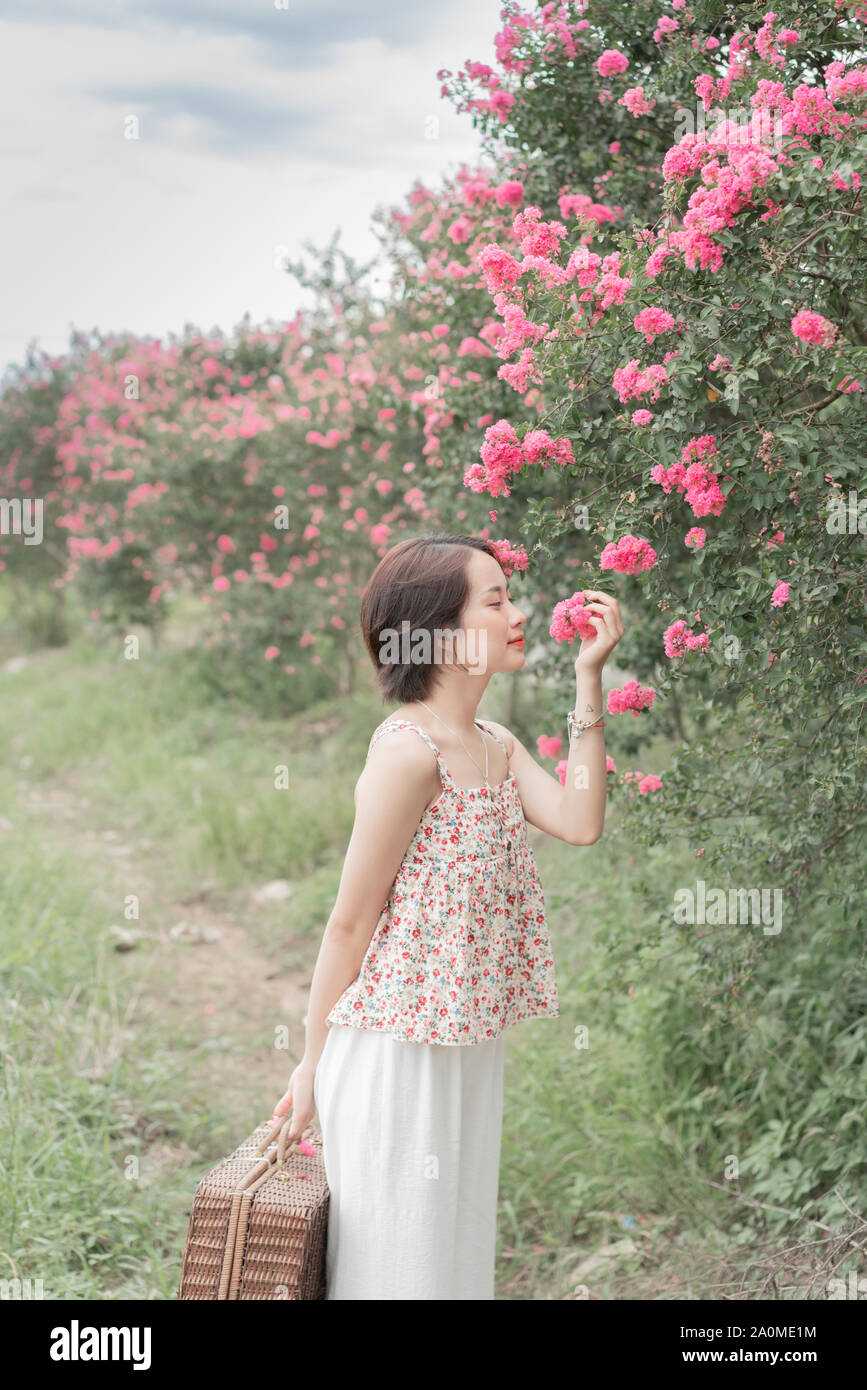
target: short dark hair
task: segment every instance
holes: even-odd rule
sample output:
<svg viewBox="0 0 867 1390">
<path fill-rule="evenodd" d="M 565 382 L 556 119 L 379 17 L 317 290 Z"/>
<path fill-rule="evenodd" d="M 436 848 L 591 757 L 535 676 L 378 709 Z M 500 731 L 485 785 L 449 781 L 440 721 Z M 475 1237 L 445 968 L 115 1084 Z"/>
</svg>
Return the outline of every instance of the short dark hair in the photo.
<svg viewBox="0 0 867 1390">
<path fill-rule="evenodd" d="M 437 663 L 382 661 L 380 635 L 388 628 L 399 634 L 405 621 L 413 635 L 422 630 L 430 631 L 433 649 L 433 632 L 457 628 L 470 591 L 466 570 L 471 549 L 480 550 L 501 563 L 493 543 L 484 539 L 464 535 L 431 534 L 405 540 L 392 547 L 382 559 L 367 584 L 362 595 L 360 621 L 365 644 L 374 664 L 383 702 L 409 703 L 426 699 L 440 680 Z"/>
</svg>

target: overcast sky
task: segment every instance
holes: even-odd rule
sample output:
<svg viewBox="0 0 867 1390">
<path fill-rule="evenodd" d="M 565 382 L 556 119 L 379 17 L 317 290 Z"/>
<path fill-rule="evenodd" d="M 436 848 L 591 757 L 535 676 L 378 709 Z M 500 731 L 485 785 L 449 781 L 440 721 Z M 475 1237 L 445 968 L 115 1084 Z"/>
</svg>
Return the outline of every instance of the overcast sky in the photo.
<svg viewBox="0 0 867 1390">
<path fill-rule="evenodd" d="M 456 71 L 468 58 L 492 63 L 501 0 L 207 0 L 66 0 L 40 5 L 0 0 L 0 176 L 5 208 L 0 224 L 0 370 L 22 359 L 31 338 L 51 354 L 67 349 L 70 329 L 128 330 L 162 337 L 187 325 L 232 330 L 246 312 L 254 325 L 283 321 L 310 298 L 276 263 L 284 246 L 292 257 L 305 256 L 304 241 L 323 246 L 339 226 L 341 247 L 362 260 L 378 250 L 369 219 L 376 206 L 402 203 L 416 176 L 429 181 L 477 158 L 480 137 L 439 93 L 438 69 Z M 139 139 L 124 138 L 131 116 L 138 121 Z M 439 119 L 438 138 L 426 138 L 426 121 Z"/>
</svg>

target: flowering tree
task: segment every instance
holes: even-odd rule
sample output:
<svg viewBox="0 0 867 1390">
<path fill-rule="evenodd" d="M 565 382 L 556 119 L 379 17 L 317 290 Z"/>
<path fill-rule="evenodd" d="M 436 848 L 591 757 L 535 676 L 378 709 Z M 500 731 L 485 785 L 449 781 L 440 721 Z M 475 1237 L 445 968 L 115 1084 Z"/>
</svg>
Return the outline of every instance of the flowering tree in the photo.
<svg viewBox="0 0 867 1390">
<path fill-rule="evenodd" d="M 862 181 L 865 149 L 864 5 L 803 3 L 779 8 L 709 3 L 650 5 L 546 5 L 528 14 L 508 4 L 496 46 L 500 69 L 472 62 L 445 87 L 488 136 L 490 153 L 524 165 L 510 230 L 475 250 L 471 274 L 436 261 L 442 301 L 482 276 L 499 324 L 484 334 L 502 362 L 496 375 L 514 391 L 513 406 L 496 414 L 461 481 L 499 506 L 519 500 L 528 518 L 522 536 L 536 581 L 556 598 L 550 631 L 555 642 L 575 639 L 582 587 L 612 587 L 630 618 L 621 658 L 640 678 L 611 695 L 608 709 L 649 735 L 672 709 L 685 742 L 661 777 L 622 776 L 630 827 L 651 842 L 682 835 L 708 882 L 780 893 L 784 923 L 772 937 L 724 916 L 711 941 L 691 923 L 684 934 L 714 971 L 696 974 L 688 1003 L 679 994 L 664 1043 L 690 1066 L 707 1016 L 739 1027 L 726 1064 L 748 1078 L 768 1063 L 759 1037 L 800 1035 L 798 1000 L 811 993 L 820 1025 L 865 1043 L 863 962 L 856 929 L 864 926 L 867 646 L 863 449 L 867 346 Z M 830 1134 L 856 1101 L 842 1078 L 789 1124 L 800 1161 L 777 1190 L 795 1203 L 836 1160 Z M 638 942 L 627 928 L 611 951 L 632 964 L 672 932 L 672 906 L 661 904 L 658 930 Z M 824 1049 L 798 1046 L 817 1087 Z M 575 511 L 589 513 L 589 529 L 576 546 Z M 459 467 L 453 441 L 444 441 L 442 456 Z M 782 1063 L 773 1076 L 783 1097 L 788 1079 Z M 758 1148 L 749 1155 L 758 1173 L 768 1154 Z M 565 578 L 577 552 L 579 586 Z"/>
</svg>

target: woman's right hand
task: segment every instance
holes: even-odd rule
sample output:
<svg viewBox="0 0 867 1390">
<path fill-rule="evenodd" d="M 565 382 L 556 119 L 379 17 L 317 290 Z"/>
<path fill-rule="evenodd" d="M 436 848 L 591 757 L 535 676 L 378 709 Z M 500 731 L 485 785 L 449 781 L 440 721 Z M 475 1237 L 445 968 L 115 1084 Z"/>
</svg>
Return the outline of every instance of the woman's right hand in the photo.
<svg viewBox="0 0 867 1390">
<path fill-rule="evenodd" d="M 299 1140 L 315 1115 L 314 1084 L 315 1071 L 301 1063 L 293 1071 L 286 1091 L 277 1103 L 269 1123 L 273 1126 L 260 1146 L 260 1150 L 266 1148 L 276 1137 L 278 1141 L 278 1164 L 282 1164 L 287 1149 Z M 286 1117 L 291 1105 L 291 1116 Z"/>
</svg>

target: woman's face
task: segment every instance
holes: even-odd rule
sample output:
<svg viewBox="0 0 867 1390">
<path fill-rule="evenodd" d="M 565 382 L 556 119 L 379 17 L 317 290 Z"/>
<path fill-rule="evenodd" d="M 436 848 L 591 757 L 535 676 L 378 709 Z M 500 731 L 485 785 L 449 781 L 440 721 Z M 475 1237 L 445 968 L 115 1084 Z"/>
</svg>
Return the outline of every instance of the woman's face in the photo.
<svg viewBox="0 0 867 1390">
<path fill-rule="evenodd" d="M 525 647 L 512 639 L 523 637 L 524 613 L 511 601 L 508 582 L 499 563 L 492 557 L 474 549 L 466 567 L 470 593 L 461 616 L 461 625 L 466 635 L 466 663 L 481 673 L 518 669 L 526 662 Z"/>
</svg>

